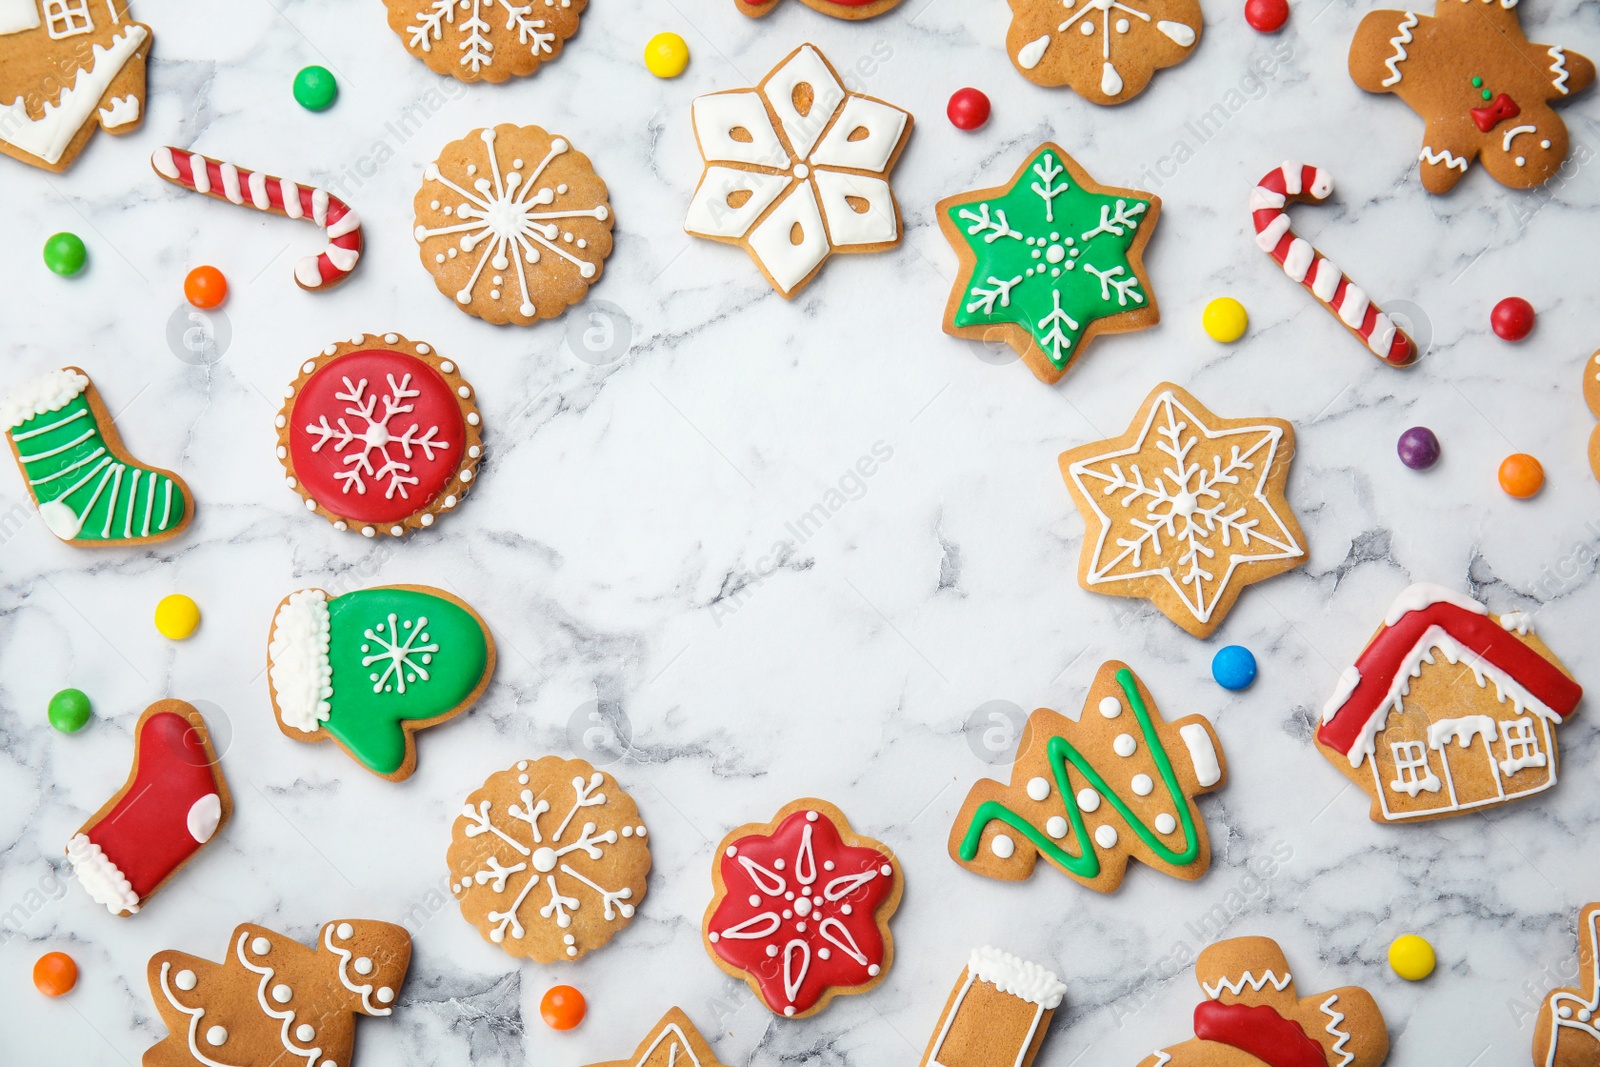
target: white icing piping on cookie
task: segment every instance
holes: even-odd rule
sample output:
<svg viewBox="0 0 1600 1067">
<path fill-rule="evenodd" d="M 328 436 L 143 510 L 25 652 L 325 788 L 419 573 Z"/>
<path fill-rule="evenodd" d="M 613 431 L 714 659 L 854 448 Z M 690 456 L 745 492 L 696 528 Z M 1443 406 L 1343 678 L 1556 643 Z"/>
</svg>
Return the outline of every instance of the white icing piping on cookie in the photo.
<svg viewBox="0 0 1600 1067">
<path fill-rule="evenodd" d="M 634 1067 L 641 1067 L 648 1062 L 656 1050 L 669 1036 L 677 1039 L 678 1044 L 669 1049 L 668 1067 L 675 1067 L 676 1054 L 680 1045 L 693 1067 L 702 1067 L 682 1029 L 675 1023 L 671 1023 L 662 1031 L 638 1059 Z"/>
<path fill-rule="evenodd" d="M 1418 24 L 1418 17 L 1415 13 L 1407 11 L 1399 24 L 1397 33 L 1389 42 L 1395 53 L 1384 63 L 1391 75 L 1380 83 L 1384 88 L 1400 83 L 1403 77 L 1397 66 L 1409 57 L 1405 45 L 1413 42 L 1414 38 L 1410 30 Z"/>
<path fill-rule="evenodd" d="M 1564 96 L 1570 92 L 1566 86 L 1569 76 L 1565 63 L 1564 50 L 1558 46 L 1553 46 L 1548 49 L 1548 55 L 1554 60 L 1548 70 L 1555 76 L 1552 80 L 1553 87 Z"/>
<path fill-rule="evenodd" d="M 339 930 L 341 939 L 348 939 L 353 933 L 348 923 L 330 924 L 326 929 L 324 939 L 326 946 L 340 957 L 338 965 L 338 976 L 342 984 L 350 991 L 360 995 L 365 1013 L 375 1016 L 389 1016 L 392 1012 L 391 1008 L 374 1006 L 370 999 L 373 989 L 371 983 L 358 985 L 349 979 L 346 968 L 355 953 L 334 944 L 335 930 Z M 350 929 L 350 933 L 341 932 Z"/>
<path fill-rule="evenodd" d="M 168 987 L 168 974 L 172 964 L 164 961 L 161 966 L 159 981 L 162 992 L 175 1010 L 190 1017 L 190 1023 L 187 1035 L 190 1053 L 195 1060 L 207 1067 L 230 1067 L 230 1065 L 220 1063 L 207 1057 L 200 1051 L 197 1036 L 198 1027 L 205 1014 L 205 1008 L 187 1008 L 176 999 Z"/>
<path fill-rule="evenodd" d="M 1318 1008 L 1331 1019 L 1325 1028 L 1326 1032 L 1337 1039 L 1330 1051 L 1342 1058 L 1332 1067 L 1347 1067 L 1355 1059 L 1355 1055 L 1344 1047 L 1351 1038 L 1350 1032 L 1338 1029 L 1339 1024 L 1345 1020 L 1346 1016 L 1331 1006 L 1338 1000 L 1337 994 L 1331 994 Z"/>
<path fill-rule="evenodd" d="M 236 947 L 237 958 L 246 969 L 261 976 L 258 988 L 258 1000 L 262 1011 L 268 1016 L 282 1021 L 280 1038 L 285 1050 L 292 1055 L 306 1058 L 307 1067 L 314 1067 L 323 1050 L 319 1047 L 304 1049 L 296 1046 L 290 1038 L 290 1027 L 296 1016 L 295 1010 L 276 1011 L 269 1005 L 267 997 L 268 986 L 275 973 L 273 968 L 254 965 L 245 956 L 245 945 L 251 934 L 246 931 L 240 934 Z"/>
<path fill-rule="evenodd" d="M 1053 972 L 1039 965 L 992 947 L 984 946 L 973 950 L 967 968 L 980 980 L 995 986 L 1001 991 L 1050 1010 L 1057 1008 L 1065 994 L 1066 987 Z"/>
<path fill-rule="evenodd" d="M 1236 979 L 1221 977 L 1214 986 L 1201 981 L 1202 988 L 1209 999 L 1217 999 L 1224 990 L 1236 997 L 1247 987 L 1253 991 L 1261 991 L 1269 982 L 1276 991 L 1282 992 L 1292 981 L 1292 974 L 1286 971 L 1280 978 L 1272 969 L 1266 969 L 1258 977 L 1250 970 L 1246 970 Z"/>
<path fill-rule="evenodd" d="M 0 429 L 8 431 L 36 416 L 60 409 L 81 394 L 88 387 L 89 379 L 85 376 L 66 368 L 46 373 L 14 388 L 0 402 Z"/>
<path fill-rule="evenodd" d="M 330 717 L 333 692 L 329 654 L 330 636 L 330 617 L 326 595 L 321 589 L 304 589 L 291 594 L 280 608 L 274 621 L 269 647 L 269 678 L 280 716 L 284 723 L 302 732 L 313 733 Z"/>
<path fill-rule="evenodd" d="M 1468 162 L 1465 158 L 1454 155 L 1447 150 L 1433 151 L 1430 146 L 1424 145 L 1419 156 L 1420 161 L 1430 164 L 1437 164 L 1442 162 L 1449 168 L 1457 169 L 1464 173 L 1468 168 Z"/>
</svg>

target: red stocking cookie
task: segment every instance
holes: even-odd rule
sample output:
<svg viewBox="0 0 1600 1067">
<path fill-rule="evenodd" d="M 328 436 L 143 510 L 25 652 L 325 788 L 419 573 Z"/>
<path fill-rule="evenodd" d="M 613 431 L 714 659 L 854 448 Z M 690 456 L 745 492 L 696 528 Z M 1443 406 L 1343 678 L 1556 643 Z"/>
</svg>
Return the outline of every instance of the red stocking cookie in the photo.
<svg viewBox="0 0 1600 1067">
<path fill-rule="evenodd" d="M 148 962 L 147 979 L 155 1004 L 171 1034 L 144 1053 L 143 1067 L 346 1067 L 351 1063 L 357 1015 L 389 1017 L 410 963 L 411 939 L 402 927 L 372 920 L 350 919 L 326 923 L 315 947 L 308 947 L 273 930 L 247 923 L 236 926 L 221 964 L 176 951 L 160 951 Z"/>
<path fill-rule="evenodd" d="M 1195 974 L 1207 999 L 1195 1007 L 1193 1039 L 1146 1057 L 1139 1067 L 1229 1067 L 1264 1063 L 1273 1067 L 1379 1067 L 1388 1056 L 1389 1040 L 1383 1016 L 1369 993 L 1360 987 L 1345 987 L 1300 998 L 1280 947 L 1268 937 L 1241 937 L 1217 943 L 1200 952 Z"/>
<path fill-rule="evenodd" d="M 789 1017 L 806 1017 L 821 1011 L 837 993 L 865 993 L 885 978 L 894 954 L 888 924 L 903 893 L 903 875 L 897 858 L 881 843 L 854 833 L 841 810 L 823 801 L 807 798 L 785 805 L 770 823 L 740 826 L 721 841 L 713 871 L 715 895 L 702 924 L 707 949 L 721 970 L 745 981 L 772 1012 Z"/>
<path fill-rule="evenodd" d="M 131 915 L 214 836 L 231 814 L 231 797 L 202 715 L 189 704 L 169 699 L 150 705 L 136 724 L 133 767 L 124 786 L 78 829 L 65 850 L 79 880 L 94 899 L 116 915 Z"/>
</svg>

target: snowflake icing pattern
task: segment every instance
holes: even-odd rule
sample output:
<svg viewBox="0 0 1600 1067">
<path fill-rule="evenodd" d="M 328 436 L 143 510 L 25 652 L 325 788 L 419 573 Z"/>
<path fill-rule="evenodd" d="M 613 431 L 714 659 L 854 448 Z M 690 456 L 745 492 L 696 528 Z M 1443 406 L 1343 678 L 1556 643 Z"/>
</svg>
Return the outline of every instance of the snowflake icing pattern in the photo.
<svg viewBox="0 0 1600 1067">
<path fill-rule="evenodd" d="M 460 222 L 432 228 L 417 224 L 413 235 L 419 244 L 435 236 L 461 234 L 460 239 L 435 257 L 441 267 L 460 252 L 469 255 L 483 246 L 471 274 L 454 296 L 459 305 L 471 305 L 481 282 L 489 279 L 489 299 L 498 302 L 507 288 L 504 273 L 513 266 L 521 299 L 515 310 L 530 321 L 537 313 L 528 277 L 546 252 L 572 264 L 584 281 L 595 281 L 604 252 L 592 259 L 583 257 L 590 240 L 561 227 L 560 220 L 589 219 L 604 222 L 611 217 L 607 203 L 591 207 L 554 207 L 572 191 L 565 182 L 540 186 L 540 179 L 553 162 L 572 149 L 563 137 L 551 138 L 547 152 L 527 174 L 523 158 L 500 159 L 499 130 L 489 127 L 479 132 L 489 175 L 484 177 L 476 163 L 467 163 L 463 180 L 471 184 L 471 191 L 442 173 L 438 161 L 425 169 L 425 190 L 430 182 L 443 188 L 430 203 L 432 208 Z M 440 203 L 452 194 L 459 199 L 452 203 Z M 493 272 L 485 276 L 486 264 Z"/>
<path fill-rule="evenodd" d="M 1151 202 L 1127 197 L 1098 194 L 1074 183 L 1056 150 L 1043 148 L 1000 197 L 954 203 L 947 210 L 977 259 L 953 319 L 957 328 L 1006 323 L 1022 326 L 1057 369 L 1070 363 L 1086 328 L 1095 320 L 1144 308 L 1148 302 L 1130 252 Z"/>
<path fill-rule="evenodd" d="M 1044 85 L 1071 81 L 1075 89 L 1093 99 L 1092 88 L 1097 88 L 1104 104 L 1135 96 L 1149 82 L 1155 70 L 1172 65 L 1188 55 L 1198 39 L 1199 8 L 1188 0 L 1083 0 L 1035 0 L 1032 8 L 1015 13 L 1018 23 L 1038 27 L 1065 17 L 1050 30 L 1016 48 L 1015 59 L 1027 75 Z M 1075 69 L 1075 58 L 1091 48 L 1098 52 L 1101 65 L 1098 86 L 1083 84 L 1067 76 L 1039 78 L 1041 61 L 1058 60 L 1066 71 Z"/>
<path fill-rule="evenodd" d="M 490 835 L 491 851 L 473 851 L 459 881 L 451 885 L 467 912 L 470 897 L 487 892 L 495 896 L 492 904 L 472 906 L 489 924 L 484 935 L 516 956 L 540 956 L 534 917 L 546 923 L 545 933 L 557 932 L 565 956 L 572 959 L 598 945 L 580 945 L 573 929 L 574 914 L 587 915 L 597 905 L 605 922 L 623 925 L 634 916 L 637 898 L 643 895 L 642 872 L 638 894 L 630 884 L 606 889 L 593 865 L 617 858 L 608 853 L 608 846 L 643 847 L 647 829 L 628 817 L 637 815 L 625 793 L 621 795 L 626 804 L 607 807 L 608 795 L 601 791 L 605 775 L 580 762 L 546 758 L 534 765 L 522 760 L 512 770 L 490 777 L 475 806 L 470 800 L 460 812 L 465 824 L 458 824 L 456 845 Z M 555 782 L 534 781 L 547 762 L 592 771 L 586 780 L 581 774 L 570 779 L 573 801 L 552 832 L 540 820 L 556 813 L 548 797 Z M 591 809 L 602 809 L 594 816 L 609 815 L 624 825 L 600 829 L 596 821 L 578 816 Z M 495 821 L 496 793 L 517 798 L 504 804 L 505 824 Z M 506 777 L 515 775 L 516 789 L 502 788 Z M 525 911 L 524 904 L 534 894 L 541 894 Z M 512 854 L 497 855 L 494 848 L 512 849 Z M 609 939 L 613 930 L 602 933 L 599 944 Z"/>
<path fill-rule="evenodd" d="M 370 675 L 374 693 L 395 691 L 404 695 L 408 684 L 431 679 L 427 667 L 440 650 L 426 631 L 428 619 L 424 616 L 399 624 L 396 614 L 390 612 L 386 621 L 365 630 L 364 635 L 368 642 L 361 645 L 363 668 L 383 663 L 383 670 Z M 373 653 L 371 643 L 379 645 L 379 651 Z"/>
<path fill-rule="evenodd" d="M 1158 398 L 1133 444 L 1070 464 L 1070 475 L 1085 499 L 1091 502 L 1101 524 L 1086 581 L 1091 585 L 1157 576 L 1166 580 L 1198 622 L 1207 623 L 1240 565 L 1303 557 L 1304 549 L 1268 499 L 1267 483 L 1276 462 L 1284 431 L 1274 424 L 1216 430 L 1169 390 Z M 1109 517 L 1101 505 L 1102 499 L 1115 504 L 1121 518 Z"/>
<path fill-rule="evenodd" d="M 331 441 L 335 452 L 342 454 L 346 469 L 335 473 L 334 479 L 342 483 L 342 492 L 366 495 L 368 478 L 376 483 L 387 477 L 384 497 L 408 499 L 407 486 L 420 484 L 413 474 L 411 461 L 419 451 L 429 462 L 435 458 L 435 451 L 449 448 L 449 442 L 437 439 L 440 429 L 436 424 L 424 430 L 415 422 L 397 436 L 391 426 L 396 417 L 414 412 L 414 405 L 408 402 L 422 394 L 411 386 L 411 374 L 404 374 L 397 383 L 394 375 L 387 375 L 388 394 L 367 393 L 368 381 L 364 377 L 356 383 L 344 376 L 344 390 L 335 394 L 335 399 L 346 402 L 345 416 L 362 421 L 360 427 L 352 427 L 345 417 L 338 418 L 337 426 L 330 425 L 327 415 L 304 428 L 317 439 L 310 449 L 315 454 Z M 376 414 L 380 398 L 384 406 L 381 417 Z M 351 445 L 359 446 L 358 450 L 345 453 Z M 391 454 L 391 446 L 399 450 L 399 455 Z"/>
<path fill-rule="evenodd" d="M 506 34 L 514 34 L 517 43 L 526 47 L 534 59 L 552 55 L 556 34 L 546 31 L 546 20 L 529 18 L 534 4 L 517 5 L 508 0 L 432 0 L 425 9 L 415 13 L 416 23 L 406 27 L 409 45 L 424 52 L 430 52 L 434 43 L 443 41 L 446 25 L 452 26 L 461 39 L 455 46 L 461 53 L 459 63 L 470 68 L 474 76 L 493 63 L 495 44 L 492 38 L 496 28 L 484 17 L 485 10 L 496 19 L 503 13 L 506 21 L 502 27 Z M 458 7 L 462 13 L 459 23 L 455 18 Z M 562 7 L 570 7 L 570 0 L 562 0 Z"/>
</svg>

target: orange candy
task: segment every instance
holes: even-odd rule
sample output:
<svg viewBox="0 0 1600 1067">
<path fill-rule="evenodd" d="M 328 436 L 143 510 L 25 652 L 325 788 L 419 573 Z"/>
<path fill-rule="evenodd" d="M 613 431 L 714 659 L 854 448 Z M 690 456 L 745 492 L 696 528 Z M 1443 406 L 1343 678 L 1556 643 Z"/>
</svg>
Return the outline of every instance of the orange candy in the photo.
<svg viewBox="0 0 1600 1067">
<path fill-rule="evenodd" d="M 184 285 L 185 298 L 196 308 L 206 309 L 216 308 L 226 298 L 228 289 L 226 278 L 220 270 L 208 265 L 194 268 L 186 277 Z"/>
<path fill-rule="evenodd" d="M 1507 457 L 1499 467 L 1498 478 L 1501 488 L 1508 494 L 1517 498 L 1527 498 L 1536 494 L 1544 483 L 1544 472 L 1541 464 L 1533 455 L 1518 453 Z"/>
<path fill-rule="evenodd" d="M 40 957 L 34 966 L 33 973 L 33 981 L 39 991 L 48 997 L 59 997 L 74 989 L 78 976 L 78 969 L 74 960 L 63 952 L 50 952 Z"/>
<path fill-rule="evenodd" d="M 562 985 L 553 987 L 544 994 L 540 1006 L 540 1013 L 544 1022 L 553 1029 L 560 1031 L 573 1029 L 581 1023 L 586 1013 L 586 1001 L 582 994 L 574 987 Z"/>
</svg>

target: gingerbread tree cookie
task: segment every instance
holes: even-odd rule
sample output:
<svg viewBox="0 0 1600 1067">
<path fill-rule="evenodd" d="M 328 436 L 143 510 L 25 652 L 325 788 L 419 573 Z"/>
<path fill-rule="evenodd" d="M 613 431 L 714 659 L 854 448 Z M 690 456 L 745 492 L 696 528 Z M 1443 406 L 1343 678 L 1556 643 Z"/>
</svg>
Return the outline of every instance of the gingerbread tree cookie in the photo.
<svg viewBox="0 0 1600 1067">
<path fill-rule="evenodd" d="M 946 308 L 943 327 L 950 335 L 984 342 L 1002 341 L 1016 350 L 1039 379 L 1053 384 L 1097 334 L 1141 330 L 1159 322 L 1159 312 L 1141 257 L 1160 213 L 1160 199 L 1153 194 L 1101 185 L 1054 143 L 1037 148 L 1007 184 L 941 199 L 935 211 L 942 231 L 960 259 L 960 268 Z"/>
<path fill-rule="evenodd" d="M 974 949 L 944 1008 L 919 1067 L 1030 1067 L 1067 989 L 1052 971 L 989 946 Z"/>
<path fill-rule="evenodd" d="M 1280 946 L 1267 937 L 1240 937 L 1212 944 L 1200 953 L 1195 973 L 1206 998 L 1194 1012 L 1194 1038 L 1148 1056 L 1138 1067 L 1223 1067 L 1259 1063 L 1299 1067 L 1380 1067 L 1390 1049 L 1386 1025 L 1374 998 L 1361 987 L 1347 987 L 1300 997 Z"/>
<path fill-rule="evenodd" d="M 1551 107 L 1590 86 L 1596 71 L 1589 58 L 1561 47 L 1530 43 L 1522 32 L 1516 0 L 1437 0 L 1432 17 L 1409 11 L 1381 10 L 1368 13 L 1360 23 L 1349 53 L 1349 71 L 1358 86 L 1371 93 L 1396 93 L 1426 122 L 1420 159 L 1423 186 L 1434 194 L 1448 191 L 1464 176 L 1470 164 L 1481 157 L 1485 170 L 1502 185 L 1531 189 L 1553 176 L 1567 157 L 1569 137 L 1565 124 Z"/>
<path fill-rule="evenodd" d="M 722 1067 L 702 1035 L 680 1008 L 674 1007 L 667 1012 L 628 1059 L 592 1065 L 592 1067 Z"/>
<path fill-rule="evenodd" d="M 1531 627 L 1531 618 L 1521 611 L 1495 616 L 1480 602 L 1442 586 L 1420 583 L 1403 591 L 1324 707 L 1315 743 L 1324 756 L 1372 798 L 1371 819 L 1399 823 L 1441 818 L 1508 802 L 1552 788 L 1557 779 L 1556 727 L 1574 712 L 1583 690 Z"/>
<path fill-rule="evenodd" d="M 1600 903 L 1589 903 L 1581 909 L 1578 924 L 1579 963 L 1578 972 L 1581 988 L 1565 987 L 1552 990 L 1541 1005 L 1533 1040 L 1533 1062 L 1536 1067 L 1591 1067 L 1600 1061 L 1600 966 Z"/>
<path fill-rule="evenodd" d="M 437 73 L 450 75 L 464 82 L 503 82 L 512 77 L 530 75 L 559 55 L 566 40 L 576 33 L 586 0 L 386 0 L 389 27 L 400 37 L 407 50 Z"/>
<path fill-rule="evenodd" d="M 131 20 L 127 0 L 5 0 L 0 3 L 0 152 L 44 170 L 65 171 L 87 144 L 96 127 L 118 135 L 136 130 L 143 120 L 146 91 L 146 62 L 152 38 L 149 27 Z"/>
<path fill-rule="evenodd" d="M 349 919 L 323 925 L 317 946 L 308 947 L 269 929 L 248 923 L 236 926 L 221 964 L 175 951 L 160 951 L 148 962 L 147 979 L 156 1006 L 170 1034 L 144 1053 L 143 1067 L 273 1067 L 303 1063 L 323 1067 L 346 1067 L 351 1063 L 357 1015 L 390 1016 L 410 962 L 411 940 L 403 927 L 373 920 Z"/>
<path fill-rule="evenodd" d="M 1010 0 L 1012 20 L 1005 44 L 1015 66 L 1029 80 L 1048 88 L 1065 84 L 1090 101 L 1104 105 L 1121 104 L 1142 92 L 1157 70 L 1177 65 L 1190 56 L 1203 28 L 1199 0 L 1082 0 Z"/>
<path fill-rule="evenodd" d="M 784 806 L 769 823 L 743 825 L 723 837 L 713 869 L 715 894 L 703 921 L 704 942 L 714 962 L 727 974 L 744 980 L 770 1011 L 786 1017 L 806 1017 L 822 1011 L 835 995 L 865 993 L 884 979 L 893 960 L 893 943 L 888 924 L 900 901 L 904 886 L 902 867 L 892 852 L 879 842 L 855 833 L 841 810 L 824 801 L 806 797 Z"/>
<path fill-rule="evenodd" d="M 1304 537 L 1284 495 L 1290 459 L 1294 451 L 1294 430 L 1287 421 L 1269 418 L 1220 419 L 1179 386 L 1163 382 L 1152 390 L 1124 435 L 1071 449 L 1059 456 L 1060 469 L 1087 526 L 1079 567 L 1079 585 L 1092 592 L 1149 599 L 1172 621 L 1197 637 L 1205 638 L 1219 626 L 1245 586 L 1297 567 L 1306 560 Z"/>
<path fill-rule="evenodd" d="M 544 963 L 575 959 L 605 945 L 630 922 L 645 895 L 651 862 L 646 830 L 634 801 L 613 778 L 584 761 L 553 757 L 521 762 L 492 776 L 469 796 L 453 826 L 447 863 L 463 916 L 477 927 L 481 935 L 511 955 Z"/>
<path fill-rule="evenodd" d="M 1163 719 L 1142 682 L 1120 661 L 1102 664 L 1077 722 L 1047 708 L 1034 711 L 1023 729 L 1009 786 L 987 778 L 973 786 L 953 825 L 948 844 L 950 856 L 967 869 L 990 878 L 1014 881 L 1029 878 L 1040 855 L 1079 882 L 1100 892 L 1113 892 L 1122 882 L 1128 861 L 1133 858 L 1174 877 L 1192 881 L 1207 872 L 1210 857 L 1207 831 L 1193 798 L 1223 785 L 1227 765 L 1214 730 L 1204 716 L 1194 715 L 1169 723 Z"/>
</svg>

